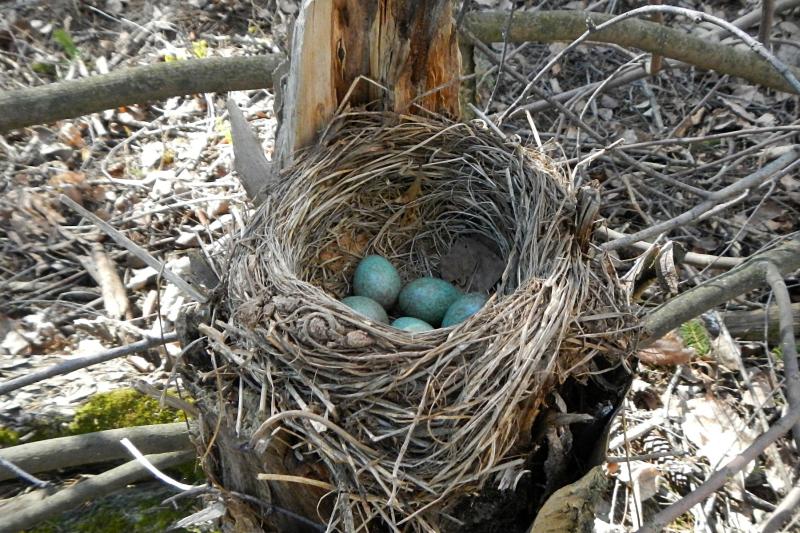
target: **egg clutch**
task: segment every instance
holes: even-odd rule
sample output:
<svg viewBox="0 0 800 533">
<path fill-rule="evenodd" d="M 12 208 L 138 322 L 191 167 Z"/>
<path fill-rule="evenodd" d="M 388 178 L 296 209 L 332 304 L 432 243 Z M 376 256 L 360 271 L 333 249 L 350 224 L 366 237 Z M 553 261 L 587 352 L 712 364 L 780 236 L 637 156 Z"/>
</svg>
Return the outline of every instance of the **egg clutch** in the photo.
<svg viewBox="0 0 800 533">
<path fill-rule="evenodd" d="M 399 273 L 386 258 L 376 255 L 370 255 L 363 258 L 358 264 L 353 277 L 353 295 L 343 299 L 342 303 L 373 321 L 389 324 L 389 312 L 394 310 L 397 317 L 390 326 L 409 332 L 419 332 L 430 331 L 437 327 L 449 327 L 460 323 L 480 310 L 487 301 L 487 295 L 473 292 L 465 294 L 452 284 L 442 279 L 431 277 L 422 277 L 414 280 L 403 286 Z"/>
</svg>

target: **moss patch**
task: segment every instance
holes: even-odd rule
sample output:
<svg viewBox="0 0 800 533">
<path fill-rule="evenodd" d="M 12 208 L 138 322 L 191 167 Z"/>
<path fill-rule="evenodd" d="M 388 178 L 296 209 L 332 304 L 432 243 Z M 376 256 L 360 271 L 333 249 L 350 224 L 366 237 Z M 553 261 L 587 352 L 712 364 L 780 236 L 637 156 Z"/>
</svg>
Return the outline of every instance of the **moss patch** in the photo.
<svg viewBox="0 0 800 533">
<path fill-rule="evenodd" d="M 146 396 L 132 389 L 120 389 L 111 392 L 96 394 L 78 409 L 73 420 L 69 425 L 68 430 L 70 434 L 81 434 L 104 430 L 144 425 L 177 422 L 184 420 L 182 412 L 172 408 L 159 406 L 158 400 Z"/>
<path fill-rule="evenodd" d="M 9 446 L 13 446 L 17 444 L 19 440 L 19 434 L 15 430 L 0 426 L 0 446 L 5 447 Z"/>
</svg>

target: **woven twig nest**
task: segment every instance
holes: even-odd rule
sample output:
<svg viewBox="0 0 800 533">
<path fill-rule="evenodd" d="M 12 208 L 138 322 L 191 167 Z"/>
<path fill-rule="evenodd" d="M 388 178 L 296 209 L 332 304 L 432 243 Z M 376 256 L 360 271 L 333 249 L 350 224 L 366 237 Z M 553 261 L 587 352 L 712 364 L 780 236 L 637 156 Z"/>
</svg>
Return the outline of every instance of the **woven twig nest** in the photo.
<svg viewBox="0 0 800 533">
<path fill-rule="evenodd" d="M 413 116 L 362 112 L 339 115 L 316 147 L 301 153 L 237 239 L 225 267 L 224 294 L 216 309 L 218 337 L 210 342 L 218 366 L 226 365 L 218 384 L 232 400 L 238 431 L 262 455 L 278 444 L 292 448 L 295 457 L 315 467 L 292 479 L 327 496 L 331 523 L 344 530 L 355 524 L 385 522 L 407 530 L 435 529 L 439 511 L 461 496 L 519 475 L 530 445 L 531 423 L 556 386 L 571 375 L 590 372 L 589 361 L 600 352 L 613 359 L 624 360 L 624 297 L 611 270 L 599 258 L 591 259 L 576 240 L 576 196 L 561 166 L 541 153 L 502 138 L 477 122 L 464 124 Z M 397 266 L 404 281 L 425 275 L 440 275 L 441 259 L 458 238 L 467 234 L 491 243 L 505 262 L 504 271 L 484 309 L 459 325 L 414 335 L 366 319 L 337 300 L 348 295 L 355 265 L 365 254 L 381 254 Z"/>
</svg>

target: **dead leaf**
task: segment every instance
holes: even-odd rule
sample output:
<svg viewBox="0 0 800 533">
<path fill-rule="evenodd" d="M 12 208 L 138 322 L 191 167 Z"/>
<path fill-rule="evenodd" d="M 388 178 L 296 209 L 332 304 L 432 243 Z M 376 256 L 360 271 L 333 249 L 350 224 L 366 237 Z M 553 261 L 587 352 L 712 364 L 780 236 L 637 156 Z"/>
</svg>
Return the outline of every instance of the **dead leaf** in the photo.
<svg viewBox="0 0 800 533">
<path fill-rule="evenodd" d="M 674 366 L 689 363 L 696 355 L 694 348 L 686 347 L 676 331 L 673 330 L 649 347 L 639 351 L 637 356 L 643 363 L 654 366 Z"/>
<path fill-rule="evenodd" d="M 112 260 L 99 245 L 92 250 L 92 258 L 97 275 L 98 284 L 100 285 L 105 309 L 108 316 L 113 319 L 134 318 L 130 315 L 130 308 L 126 290 Z"/>
<path fill-rule="evenodd" d="M 496 248 L 483 236 L 474 234 L 459 237 L 445 255 L 441 258 L 440 269 L 442 278 L 456 285 L 466 291 L 481 292 L 487 292 L 499 281 L 505 267 L 505 263 L 496 252 Z"/>
</svg>

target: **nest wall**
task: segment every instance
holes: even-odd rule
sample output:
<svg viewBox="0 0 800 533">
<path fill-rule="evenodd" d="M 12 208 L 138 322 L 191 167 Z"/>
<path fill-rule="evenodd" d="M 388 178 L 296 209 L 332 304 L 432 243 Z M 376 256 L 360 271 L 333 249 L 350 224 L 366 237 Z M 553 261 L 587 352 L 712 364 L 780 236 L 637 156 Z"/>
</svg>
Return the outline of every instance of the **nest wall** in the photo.
<svg viewBox="0 0 800 533">
<path fill-rule="evenodd" d="M 602 257 L 591 257 L 575 242 L 576 196 L 561 166 L 548 157 L 473 123 L 360 111 L 338 116 L 317 146 L 299 154 L 234 244 L 225 266 L 224 292 L 215 310 L 221 335 L 209 342 L 217 361 L 227 369 L 218 386 L 238 388 L 237 426 L 259 453 L 267 454 L 277 440 L 294 447 L 294 453 L 310 463 L 323 465 L 315 477 L 330 485 L 332 515 L 320 517 L 342 529 L 377 521 L 415 530 L 435 529 L 439 511 L 463 495 L 517 477 L 530 450 L 531 424 L 554 388 L 569 376 L 590 372 L 595 355 L 621 361 L 626 358 L 626 296 Z M 462 235 L 474 235 L 493 244 L 506 266 L 491 298 L 481 311 L 457 326 L 414 335 L 366 319 L 337 301 L 348 294 L 355 264 L 366 254 L 379 254 L 391 260 L 405 282 L 422 275 L 438 275 L 451 244 Z"/>
</svg>

